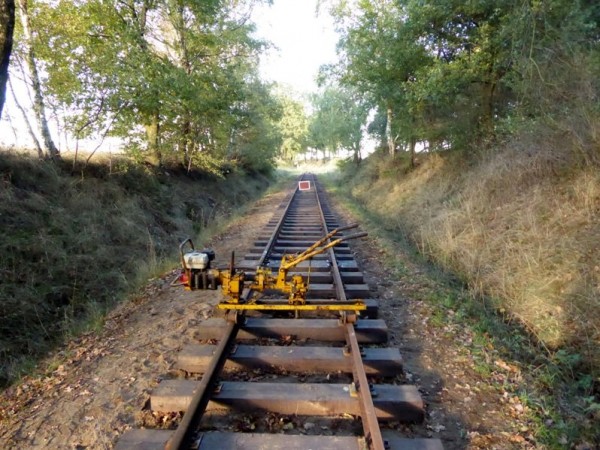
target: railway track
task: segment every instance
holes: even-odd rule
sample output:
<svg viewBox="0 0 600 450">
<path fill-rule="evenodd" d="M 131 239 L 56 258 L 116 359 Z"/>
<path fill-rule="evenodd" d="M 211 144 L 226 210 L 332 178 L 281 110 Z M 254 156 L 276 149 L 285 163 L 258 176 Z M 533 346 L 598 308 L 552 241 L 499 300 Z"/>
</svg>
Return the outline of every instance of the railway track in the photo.
<svg viewBox="0 0 600 450">
<path fill-rule="evenodd" d="M 177 368 L 188 376 L 183 379 L 163 380 L 151 394 L 149 408 L 163 414 L 185 411 L 176 430 L 132 429 L 119 438 L 116 449 L 253 449 L 308 449 L 381 450 L 385 449 L 438 450 L 443 447 L 438 439 L 409 439 L 396 432 L 389 423 L 423 421 L 424 403 L 415 385 L 399 384 L 403 364 L 398 348 L 386 348 L 387 328 L 384 321 L 377 319 L 377 301 L 372 298 L 360 302 L 367 305 L 358 318 L 351 306 L 355 300 L 368 298 L 369 291 L 348 244 L 343 242 L 294 266 L 292 273 L 308 280 L 307 304 L 316 305 L 317 311 L 268 311 L 269 302 L 281 304 L 281 300 L 267 296 L 260 301 L 266 310 L 229 310 L 224 318 L 211 318 L 201 323 L 198 330 L 199 344 L 183 348 L 178 356 Z M 278 270 L 284 254 L 299 254 L 335 229 L 342 238 L 360 237 L 340 226 L 314 176 L 304 175 L 304 181 L 310 181 L 310 189 L 294 191 L 279 207 L 266 227 L 263 235 L 237 265 L 251 280 L 258 266 Z M 350 305 L 346 311 L 337 311 L 325 305 Z M 247 301 L 253 293 L 246 288 L 241 296 Z"/>
</svg>

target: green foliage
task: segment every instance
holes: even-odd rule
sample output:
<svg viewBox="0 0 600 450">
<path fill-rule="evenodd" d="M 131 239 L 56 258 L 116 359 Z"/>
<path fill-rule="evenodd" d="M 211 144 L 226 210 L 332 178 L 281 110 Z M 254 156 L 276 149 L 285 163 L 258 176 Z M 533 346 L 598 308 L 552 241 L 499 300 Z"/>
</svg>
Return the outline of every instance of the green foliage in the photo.
<svg viewBox="0 0 600 450">
<path fill-rule="evenodd" d="M 354 155 L 354 161 L 359 162 L 361 158 L 361 143 L 363 132 L 363 127 L 366 121 L 369 107 L 352 89 L 330 85 L 325 87 L 321 92 L 313 96 L 312 100 L 314 113 L 311 118 L 309 129 L 311 146 L 332 154 L 336 153 L 341 149 L 351 150 Z"/>
<path fill-rule="evenodd" d="M 414 137 L 416 129 L 413 116 L 420 114 L 417 107 L 408 103 L 409 88 L 415 81 L 419 69 L 430 64 L 430 58 L 425 50 L 414 37 L 406 20 L 406 8 L 397 2 L 385 0 L 380 2 L 349 2 L 346 8 L 342 7 L 345 2 L 338 2 L 340 7 L 335 11 L 342 36 L 339 47 L 343 54 L 339 70 L 341 83 L 355 88 L 356 92 L 378 109 L 380 118 L 388 113 L 393 122 L 389 124 L 387 140 L 410 142 Z M 384 124 L 377 134 L 383 139 L 386 128 Z"/>
<path fill-rule="evenodd" d="M 600 8 L 592 2 L 557 0 L 546 2 L 530 2 L 478 0 L 474 1 L 447 0 L 432 2 L 417 0 L 330 0 L 329 4 L 342 36 L 339 43 L 341 58 L 336 68 L 329 68 L 329 74 L 337 76 L 342 84 L 352 86 L 378 110 L 377 123 L 369 128 L 379 139 L 393 140 L 400 148 L 413 146 L 415 141 L 428 142 L 430 150 L 453 148 L 473 150 L 505 133 L 520 132 L 513 125 L 519 123 L 525 128 L 541 119 L 553 129 L 565 132 L 572 139 L 567 144 L 588 162 L 600 162 L 598 151 L 598 121 L 600 114 L 597 99 L 600 86 L 597 75 L 600 68 L 598 46 Z"/>
<path fill-rule="evenodd" d="M 257 82 L 249 87 L 245 102 L 237 105 L 238 109 L 237 113 L 238 121 L 234 126 L 232 134 L 233 138 L 230 147 L 228 158 L 238 163 L 248 171 L 256 171 L 266 173 L 271 172 L 275 164 L 276 149 L 281 148 L 283 135 L 278 126 L 282 116 L 282 106 L 261 83 Z"/>
<path fill-rule="evenodd" d="M 276 125 L 281 138 L 281 143 L 279 155 L 282 159 L 292 161 L 295 155 L 305 152 L 307 144 L 308 130 L 309 124 L 303 103 L 285 94 L 279 94 L 278 99 L 281 110 L 281 115 Z"/>
<path fill-rule="evenodd" d="M 247 12 L 257 0 L 152 0 L 117 2 L 60 0 L 51 5 L 45 2 L 35 3 L 33 22 L 37 37 L 36 48 L 41 64 L 48 75 L 45 88 L 54 105 L 61 110 L 67 130 L 77 138 L 111 135 L 123 138 L 139 157 L 158 164 L 177 162 L 189 169 L 200 168 L 217 174 L 219 165 L 238 161 L 240 155 L 260 149 L 260 155 L 251 155 L 249 160 L 260 160 L 263 168 L 269 168 L 277 150 L 277 137 L 248 146 L 246 140 L 231 138 L 237 133 L 259 136 L 273 116 L 261 103 L 273 104 L 269 90 L 258 80 L 257 53 L 266 45 L 252 37 L 253 25 L 245 19 Z M 242 142 L 245 148 L 234 148 L 234 142 Z"/>
</svg>

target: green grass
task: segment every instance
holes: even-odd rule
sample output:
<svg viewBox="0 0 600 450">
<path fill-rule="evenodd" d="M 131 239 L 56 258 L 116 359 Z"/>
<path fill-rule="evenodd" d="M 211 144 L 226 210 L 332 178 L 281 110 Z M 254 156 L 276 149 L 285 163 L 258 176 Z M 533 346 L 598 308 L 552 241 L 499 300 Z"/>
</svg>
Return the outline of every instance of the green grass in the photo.
<svg viewBox="0 0 600 450">
<path fill-rule="evenodd" d="M 184 174 L 173 170 L 155 172 L 124 159 L 114 161 L 111 167 L 96 163 L 72 173 L 70 162 L 57 164 L 3 151 L 0 155 L 0 227 L 3 233 L 0 249 L 0 386 L 7 385 L 32 370 L 38 360 L 64 341 L 85 331 L 96 331 L 102 328 L 105 315 L 114 305 L 145 284 L 147 280 L 177 265 L 177 247 L 181 238 L 200 236 L 199 240 L 212 233 L 243 206 L 263 193 L 271 181 L 263 176 L 249 176 L 235 170 L 224 179 L 201 173 Z"/>
</svg>

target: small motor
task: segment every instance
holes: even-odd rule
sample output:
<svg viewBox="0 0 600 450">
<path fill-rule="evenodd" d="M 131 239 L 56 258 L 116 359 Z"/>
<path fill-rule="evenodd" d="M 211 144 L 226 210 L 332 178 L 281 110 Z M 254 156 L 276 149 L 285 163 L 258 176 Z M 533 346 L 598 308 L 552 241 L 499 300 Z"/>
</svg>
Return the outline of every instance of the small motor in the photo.
<svg viewBox="0 0 600 450">
<path fill-rule="evenodd" d="M 213 250 L 205 249 L 199 251 L 195 250 L 191 252 L 184 254 L 183 258 L 184 258 L 186 267 L 190 269 L 203 270 L 210 269 L 210 262 L 215 259 L 215 254 Z"/>
<path fill-rule="evenodd" d="M 195 250 L 192 240 L 188 238 L 180 244 L 180 254 L 182 265 L 182 273 L 179 280 L 188 290 L 203 289 L 217 289 L 218 270 L 216 276 L 211 269 L 210 264 L 215 258 L 215 253 L 212 249 Z M 192 251 L 184 253 L 183 248 L 189 242 Z"/>
</svg>

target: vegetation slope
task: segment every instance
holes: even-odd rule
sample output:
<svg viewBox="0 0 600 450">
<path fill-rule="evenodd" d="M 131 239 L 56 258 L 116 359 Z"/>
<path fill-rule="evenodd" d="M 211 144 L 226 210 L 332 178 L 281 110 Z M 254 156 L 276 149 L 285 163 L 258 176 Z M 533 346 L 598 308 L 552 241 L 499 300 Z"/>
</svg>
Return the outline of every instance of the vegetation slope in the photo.
<svg viewBox="0 0 600 450">
<path fill-rule="evenodd" d="M 548 418 L 547 410 L 557 409 L 577 433 L 584 433 L 582 422 L 597 421 L 600 410 L 600 225 L 600 177 L 599 40 L 600 8 L 589 2 L 555 0 L 542 2 L 439 1 L 426 4 L 416 0 L 369 2 L 332 1 L 330 9 L 340 33 L 338 64 L 323 70 L 376 111 L 367 129 L 383 148 L 358 167 L 348 164 L 341 186 L 394 233 L 409 236 L 427 256 L 467 284 L 472 297 L 460 301 L 470 305 L 464 309 L 455 301 L 440 302 L 440 314 L 469 309 L 469 320 L 457 313 L 455 319 L 460 325 L 475 324 L 482 342 L 501 346 L 528 372 L 527 389 L 535 387 L 537 402 L 538 417 Z M 516 337 L 502 345 L 496 330 Z M 556 440 L 548 446 L 562 448 L 569 443 Z M 493 321 L 497 330 L 486 326 Z M 597 432 L 593 442 L 600 443 Z"/>
<path fill-rule="evenodd" d="M 101 323 L 105 312 L 130 290 L 162 268 L 173 266 L 179 242 L 182 238 L 194 236 L 262 192 L 269 184 L 267 176 L 234 171 L 221 178 L 196 172 L 157 170 L 124 159 L 110 165 L 101 164 L 89 165 L 84 169 L 73 171 L 70 164 L 42 161 L 25 156 L 3 152 L 0 156 L 0 227 L 3 236 L 0 242 L 0 386 L 10 383 L 25 370 L 30 370 L 37 358 L 78 330 Z"/>
<path fill-rule="evenodd" d="M 476 157 L 453 152 L 442 152 L 419 155 L 415 169 L 410 168 L 410 155 L 400 155 L 393 162 L 380 150 L 358 167 L 350 163 L 345 164 L 341 182 L 354 199 L 390 231 L 409 237 L 426 256 L 449 272 L 457 275 L 468 286 L 473 302 L 480 304 L 474 319 L 482 324 L 489 321 L 480 314 L 490 314 L 505 325 L 503 333 L 514 333 L 513 346 L 506 350 L 527 369 L 539 394 L 553 397 L 552 404 L 575 421 L 586 415 L 592 417 L 598 412 L 600 384 L 600 238 L 600 175 L 595 165 L 580 164 L 567 147 L 548 136 L 536 135 L 536 142 L 530 141 L 523 135 Z M 484 329 L 485 338 L 492 346 L 495 338 L 494 330 Z M 526 351 L 519 336 L 525 336 Z"/>
</svg>

